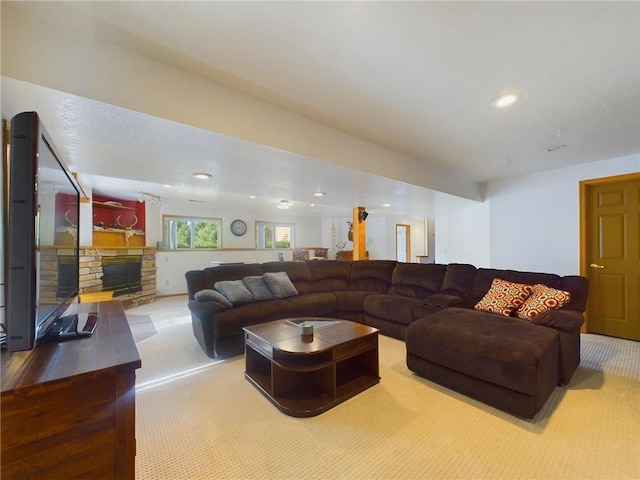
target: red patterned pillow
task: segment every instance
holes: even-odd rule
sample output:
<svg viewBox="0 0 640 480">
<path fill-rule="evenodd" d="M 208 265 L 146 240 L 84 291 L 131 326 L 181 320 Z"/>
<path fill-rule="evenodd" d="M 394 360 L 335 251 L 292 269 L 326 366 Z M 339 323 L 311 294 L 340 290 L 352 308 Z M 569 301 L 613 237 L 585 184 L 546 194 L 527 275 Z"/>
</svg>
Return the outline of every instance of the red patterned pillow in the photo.
<svg viewBox="0 0 640 480">
<path fill-rule="evenodd" d="M 511 282 L 496 278 L 493 281 L 489 290 L 485 295 L 474 307 L 475 309 L 494 313 L 498 313 L 507 317 L 526 300 L 533 291 L 533 287 L 529 285 Z"/>
<path fill-rule="evenodd" d="M 560 308 L 570 302 L 570 293 L 565 291 L 559 290 L 540 284 L 533 285 L 533 293 L 526 299 L 524 303 L 517 308 L 516 315 L 520 318 L 529 320 L 535 316 L 544 312 Z"/>
</svg>

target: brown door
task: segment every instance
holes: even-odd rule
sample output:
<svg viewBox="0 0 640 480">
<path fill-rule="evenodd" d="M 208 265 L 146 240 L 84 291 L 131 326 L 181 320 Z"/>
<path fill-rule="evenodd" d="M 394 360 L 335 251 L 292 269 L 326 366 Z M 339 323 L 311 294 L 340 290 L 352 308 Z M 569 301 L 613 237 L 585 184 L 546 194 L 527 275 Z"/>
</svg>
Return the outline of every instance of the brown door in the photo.
<svg viewBox="0 0 640 480">
<path fill-rule="evenodd" d="M 586 221 L 585 233 L 586 237 L 585 256 L 583 253 L 583 273 L 590 279 L 590 290 L 588 308 L 588 325 L 586 329 L 590 332 L 640 341 L 640 175 L 628 175 L 585 183 Z"/>
</svg>

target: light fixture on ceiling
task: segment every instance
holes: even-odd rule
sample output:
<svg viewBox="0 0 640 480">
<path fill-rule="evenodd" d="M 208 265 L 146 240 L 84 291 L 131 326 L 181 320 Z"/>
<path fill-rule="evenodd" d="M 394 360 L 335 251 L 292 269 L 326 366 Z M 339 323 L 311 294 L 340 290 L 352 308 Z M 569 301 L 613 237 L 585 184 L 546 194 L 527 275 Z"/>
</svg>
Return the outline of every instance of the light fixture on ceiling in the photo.
<svg viewBox="0 0 640 480">
<path fill-rule="evenodd" d="M 326 193 L 324 192 L 316 192 L 315 191 L 314 196 L 318 197 L 322 197 L 326 195 Z"/>
<path fill-rule="evenodd" d="M 388 207 L 391 207 L 391 204 L 390 203 L 386 203 L 381 206 L 386 208 Z"/>
<path fill-rule="evenodd" d="M 279 204 L 278 203 L 277 208 L 282 209 L 288 209 L 292 207 L 293 206 L 292 203 L 287 200 L 281 200 Z"/>
<path fill-rule="evenodd" d="M 250 199 L 254 199 L 257 197 L 254 195 L 250 195 L 249 197 Z"/>
<path fill-rule="evenodd" d="M 138 192 L 138 201 L 141 203 L 145 203 L 148 205 L 161 206 L 162 204 L 162 198 L 156 195 L 150 193 L 144 192 Z"/>
<path fill-rule="evenodd" d="M 208 179 L 212 178 L 212 176 L 211 174 L 198 172 L 197 173 L 193 173 L 193 177 L 196 178 L 205 180 Z"/>
<path fill-rule="evenodd" d="M 523 95 L 517 91 L 513 93 L 508 93 L 500 96 L 493 99 L 490 104 L 492 108 L 501 109 L 507 108 L 513 105 L 522 99 Z"/>
<path fill-rule="evenodd" d="M 554 145 L 552 146 L 547 147 L 543 150 L 548 153 L 549 153 L 553 152 L 567 148 L 567 146 L 565 145 Z"/>
<path fill-rule="evenodd" d="M 172 185 L 168 184 L 163 184 L 162 186 L 165 188 L 172 188 Z"/>
</svg>

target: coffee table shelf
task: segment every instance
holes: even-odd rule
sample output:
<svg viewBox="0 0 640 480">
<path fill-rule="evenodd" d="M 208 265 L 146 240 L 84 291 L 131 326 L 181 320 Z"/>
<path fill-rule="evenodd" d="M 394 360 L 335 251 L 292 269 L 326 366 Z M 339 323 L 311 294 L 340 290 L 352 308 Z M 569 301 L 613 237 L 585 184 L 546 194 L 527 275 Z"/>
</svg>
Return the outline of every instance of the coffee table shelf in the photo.
<svg viewBox="0 0 640 480">
<path fill-rule="evenodd" d="M 301 337 L 299 328 L 286 320 L 280 320 L 245 328 L 246 378 L 258 388 L 275 406 L 288 415 L 303 417 L 316 416 L 379 382 L 378 349 L 378 329 L 347 321 L 339 321 L 332 325 L 317 329 L 312 337 Z"/>
</svg>

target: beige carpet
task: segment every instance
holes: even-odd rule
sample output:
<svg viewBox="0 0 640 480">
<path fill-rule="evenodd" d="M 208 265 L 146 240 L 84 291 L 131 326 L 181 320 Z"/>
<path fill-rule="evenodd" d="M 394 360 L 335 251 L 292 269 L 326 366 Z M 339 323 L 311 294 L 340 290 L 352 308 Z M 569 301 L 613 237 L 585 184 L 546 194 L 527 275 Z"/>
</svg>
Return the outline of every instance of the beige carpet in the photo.
<svg viewBox="0 0 640 480">
<path fill-rule="evenodd" d="M 429 479 L 527 479 L 640 479 L 640 343 L 589 335 L 583 335 L 583 362 L 569 386 L 556 389 L 542 411 L 531 421 L 516 418 L 415 376 L 406 368 L 404 343 L 387 337 L 380 337 L 381 383 L 319 416 L 305 419 L 283 415 L 244 378 L 244 358 L 240 357 L 216 363 L 203 354 L 192 335 L 188 315 L 155 320 L 158 334 L 138 342 L 143 367 L 138 371 L 137 406 L 137 479 Z"/>
</svg>

